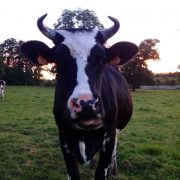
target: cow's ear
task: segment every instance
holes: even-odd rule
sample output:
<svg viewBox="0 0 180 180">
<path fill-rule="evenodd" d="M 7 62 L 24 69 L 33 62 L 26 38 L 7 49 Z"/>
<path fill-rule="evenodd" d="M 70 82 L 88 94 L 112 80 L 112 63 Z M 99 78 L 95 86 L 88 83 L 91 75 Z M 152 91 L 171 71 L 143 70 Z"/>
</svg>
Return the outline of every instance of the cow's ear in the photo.
<svg viewBox="0 0 180 180">
<path fill-rule="evenodd" d="M 131 59 L 136 55 L 138 51 L 138 47 L 134 44 L 130 42 L 119 42 L 113 45 L 109 48 L 107 50 L 108 63 L 112 61 L 113 64 L 113 60 L 115 63 L 116 61 L 116 66 L 119 58 L 119 64 L 117 65 L 121 65 L 125 63 Z"/>
<path fill-rule="evenodd" d="M 53 49 L 49 48 L 46 44 L 40 41 L 29 41 L 24 43 L 23 43 L 21 47 L 21 52 L 32 62 L 37 65 L 45 65 L 49 63 L 53 63 Z"/>
</svg>

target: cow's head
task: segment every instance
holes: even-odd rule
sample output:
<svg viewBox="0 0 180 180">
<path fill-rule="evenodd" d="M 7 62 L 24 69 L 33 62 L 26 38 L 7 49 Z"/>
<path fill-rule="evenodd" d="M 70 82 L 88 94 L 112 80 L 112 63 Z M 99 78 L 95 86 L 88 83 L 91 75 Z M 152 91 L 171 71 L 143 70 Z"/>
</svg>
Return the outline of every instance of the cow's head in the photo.
<svg viewBox="0 0 180 180">
<path fill-rule="evenodd" d="M 21 48 L 22 52 L 34 63 L 39 65 L 43 65 L 49 63 L 56 63 L 61 78 L 64 79 L 64 87 L 67 91 L 68 96 L 67 99 L 67 106 L 70 112 L 70 118 L 76 122 L 78 118 L 81 120 L 77 126 L 85 128 L 88 127 L 98 128 L 103 125 L 102 118 L 103 114 L 100 105 L 100 99 L 99 94 L 96 88 L 94 88 L 94 84 L 97 84 L 99 79 L 99 75 L 103 69 L 104 65 L 110 62 L 113 58 L 118 57 L 121 59 L 120 64 L 123 64 L 129 60 L 137 53 L 138 49 L 136 45 L 132 43 L 128 42 L 119 42 L 115 44 L 109 48 L 105 48 L 103 45 L 105 41 L 114 35 L 118 30 L 120 25 L 118 20 L 112 17 L 108 18 L 113 21 L 114 25 L 107 29 L 101 31 L 96 28 L 90 30 L 84 29 L 74 29 L 58 30 L 54 30 L 44 25 L 43 21 L 47 14 L 46 14 L 39 18 L 37 24 L 41 32 L 48 38 L 53 41 L 55 46 L 53 48 L 49 48 L 47 45 L 42 42 L 38 41 L 30 41 L 23 44 Z"/>
</svg>

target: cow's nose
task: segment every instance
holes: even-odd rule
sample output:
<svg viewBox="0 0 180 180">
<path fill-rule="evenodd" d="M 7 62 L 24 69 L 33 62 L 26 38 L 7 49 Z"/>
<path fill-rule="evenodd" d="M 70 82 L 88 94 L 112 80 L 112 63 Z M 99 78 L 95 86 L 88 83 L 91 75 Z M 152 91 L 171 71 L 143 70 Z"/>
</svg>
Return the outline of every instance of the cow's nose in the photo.
<svg viewBox="0 0 180 180">
<path fill-rule="evenodd" d="M 73 98 L 69 100 L 69 108 L 71 113 L 75 115 L 73 115 L 74 118 L 78 117 L 83 118 L 88 118 L 95 117 L 97 115 L 97 111 L 99 102 L 98 98 L 92 98 L 92 96 L 84 95 L 82 96 L 77 97 L 79 98 Z"/>
<path fill-rule="evenodd" d="M 78 98 L 72 98 L 70 104 L 70 109 L 74 111 L 76 113 L 80 112 L 82 109 L 81 105 L 80 104 L 80 100 L 79 102 Z M 81 99 L 81 101 L 82 101 L 82 100 Z"/>
</svg>

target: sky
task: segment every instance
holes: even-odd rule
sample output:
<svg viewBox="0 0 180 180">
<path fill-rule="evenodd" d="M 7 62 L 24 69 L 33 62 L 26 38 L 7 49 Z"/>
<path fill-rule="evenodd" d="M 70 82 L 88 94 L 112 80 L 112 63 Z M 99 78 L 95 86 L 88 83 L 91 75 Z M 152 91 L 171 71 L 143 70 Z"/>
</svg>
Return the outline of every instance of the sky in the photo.
<svg viewBox="0 0 180 180">
<path fill-rule="evenodd" d="M 112 16 L 116 18 L 120 21 L 120 29 L 109 41 L 110 45 L 119 41 L 129 41 L 139 45 L 144 40 L 148 38 L 155 38 L 161 40 L 158 46 L 161 60 L 157 62 L 148 61 L 148 68 L 155 73 L 171 72 L 178 71 L 177 67 L 180 63 L 180 11 L 179 0 L 111 0 L 109 1 L 103 0 L 41 0 L 7 0 L 1 1 L 0 12 L 0 21 L 1 25 L 0 32 L 0 43 L 9 38 L 14 38 L 18 41 L 21 40 L 25 41 L 30 40 L 38 40 L 46 42 L 50 47 L 54 45 L 43 35 L 39 31 L 36 24 L 38 18 L 48 12 L 48 15 L 44 21 L 46 25 L 52 28 L 54 23 L 56 23 L 61 14 L 63 9 L 69 9 L 74 10 L 78 8 L 93 10 L 102 24 L 107 28 L 112 26 L 112 21 L 108 19 L 108 16 Z"/>
</svg>

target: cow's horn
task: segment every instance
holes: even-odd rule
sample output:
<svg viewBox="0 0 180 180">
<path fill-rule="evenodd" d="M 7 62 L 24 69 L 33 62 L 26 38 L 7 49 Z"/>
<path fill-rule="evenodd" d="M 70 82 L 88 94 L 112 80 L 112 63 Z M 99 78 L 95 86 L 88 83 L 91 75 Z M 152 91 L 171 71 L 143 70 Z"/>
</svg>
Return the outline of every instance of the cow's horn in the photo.
<svg viewBox="0 0 180 180">
<path fill-rule="evenodd" d="M 104 36 L 104 40 L 106 40 L 112 37 L 119 29 L 120 25 L 119 20 L 116 19 L 116 18 L 109 16 L 107 17 L 114 22 L 114 25 L 111 27 L 107 29 L 100 31 L 102 32 Z"/>
<path fill-rule="evenodd" d="M 47 15 L 48 14 L 44 14 L 44 15 L 40 17 L 37 21 L 37 25 L 40 31 L 48 38 L 52 40 L 54 40 L 56 34 L 55 30 L 54 30 L 50 28 L 45 25 L 44 25 L 43 21 Z"/>
</svg>

